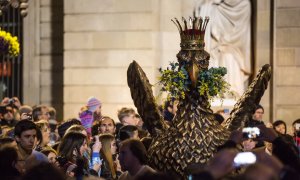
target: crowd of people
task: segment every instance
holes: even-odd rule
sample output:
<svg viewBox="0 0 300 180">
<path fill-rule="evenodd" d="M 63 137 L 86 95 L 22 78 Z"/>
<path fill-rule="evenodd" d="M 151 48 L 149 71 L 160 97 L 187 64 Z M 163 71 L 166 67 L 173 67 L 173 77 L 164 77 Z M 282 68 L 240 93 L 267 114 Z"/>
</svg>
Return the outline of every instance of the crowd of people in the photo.
<svg viewBox="0 0 300 180">
<path fill-rule="evenodd" d="M 147 152 L 152 140 L 141 118 L 132 108 L 124 107 L 117 112 L 118 120 L 114 120 L 110 117 L 103 115 L 101 111 L 102 104 L 96 97 L 91 97 L 74 118 L 62 121 L 57 119 L 55 108 L 43 105 L 31 106 L 21 104 L 17 97 L 9 98 L 5 97 L 2 101 L 0 107 L 1 130 L 0 145 L 0 179 L 59 179 L 119 179 L 123 180 L 138 179 L 229 179 L 300 179 L 300 163 L 299 159 L 300 135 L 300 118 L 293 123 L 293 134 L 287 134 L 287 127 L 284 121 L 280 120 L 276 121 L 272 124 L 265 125 L 263 121 L 264 110 L 262 106 L 258 106 L 253 113 L 253 118 L 244 125 L 247 127 L 258 128 L 260 132 L 253 131 L 257 136 L 246 136 L 242 130 L 233 131 L 229 139 L 219 149 L 205 166 L 196 166 L 189 170 L 187 177 L 178 177 L 172 172 L 160 172 L 149 164 Z M 178 101 L 170 100 L 160 109 L 167 123 L 171 125 L 177 109 Z M 252 158 L 247 156 L 246 161 L 236 161 L 238 156 L 243 152 L 251 152 L 256 160 L 252 162 L 247 161 Z M 223 122 L 221 110 L 215 116 L 219 123 Z"/>
</svg>

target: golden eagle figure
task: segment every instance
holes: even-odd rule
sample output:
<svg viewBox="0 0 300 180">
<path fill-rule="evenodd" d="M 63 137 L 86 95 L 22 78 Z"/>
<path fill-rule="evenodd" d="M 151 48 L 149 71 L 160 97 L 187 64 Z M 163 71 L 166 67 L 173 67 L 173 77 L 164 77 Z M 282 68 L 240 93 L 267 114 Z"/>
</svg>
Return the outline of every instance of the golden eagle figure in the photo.
<svg viewBox="0 0 300 180">
<path fill-rule="evenodd" d="M 189 28 L 187 20 L 183 18 L 183 27 L 176 18 L 173 21 L 179 30 L 181 39 L 181 49 L 177 56 L 179 66 L 185 65 L 184 67 L 188 73 L 191 82 L 190 89 L 186 94 L 185 99 L 179 99 L 178 110 L 170 126 L 165 123 L 156 103 L 149 81 L 141 67 L 134 61 L 129 65 L 127 73 L 128 85 L 131 91 L 131 95 L 135 105 L 153 139 L 148 151 L 149 155 L 149 164 L 160 171 L 171 171 L 176 173 L 183 178 L 188 176 L 187 168 L 195 164 L 206 164 L 216 151 L 218 146 L 222 145 L 228 138 L 231 131 L 241 127 L 251 116 L 256 105 L 258 104 L 266 89 L 271 75 L 271 69 L 269 65 L 265 65 L 260 71 L 247 90 L 234 107 L 228 119 L 221 125 L 214 119 L 213 112 L 210 108 L 210 104 L 207 97 L 198 93 L 197 88 L 197 79 L 199 72 L 208 70 L 210 55 L 204 49 L 204 38 L 206 26 L 209 20 L 207 17 L 203 20 L 202 18 L 189 18 Z"/>
</svg>

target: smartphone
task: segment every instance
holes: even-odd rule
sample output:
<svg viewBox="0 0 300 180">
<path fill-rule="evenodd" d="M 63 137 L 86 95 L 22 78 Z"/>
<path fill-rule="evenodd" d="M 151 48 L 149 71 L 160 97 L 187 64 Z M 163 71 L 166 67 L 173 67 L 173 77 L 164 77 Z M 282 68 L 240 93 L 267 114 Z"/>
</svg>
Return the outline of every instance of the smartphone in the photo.
<svg viewBox="0 0 300 180">
<path fill-rule="evenodd" d="M 256 127 L 246 127 L 242 129 L 243 136 L 244 138 L 251 139 L 259 137 L 260 133 L 260 129 Z"/>
<path fill-rule="evenodd" d="M 229 114 L 230 113 L 229 109 L 224 109 L 224 114 Z"/>
<path fill-rule="evenodd" d="M 256 155 L 254 153 L 250 152 L 241 152 L 237 154 L 234 159 L 234 167 L 239 167 L 248 165 L 253 164 L 256 162 Z"/>
</svg>

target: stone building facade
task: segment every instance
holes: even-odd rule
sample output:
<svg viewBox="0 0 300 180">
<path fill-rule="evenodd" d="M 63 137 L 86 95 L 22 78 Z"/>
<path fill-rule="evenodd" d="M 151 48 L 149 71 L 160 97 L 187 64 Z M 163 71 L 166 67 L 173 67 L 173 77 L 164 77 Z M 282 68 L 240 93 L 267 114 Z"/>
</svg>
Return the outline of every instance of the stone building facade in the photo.
<svg viewBox="0 0 300 180">
<path fill-rule="evenodd" d="M 63 0 L 30 0 L 29 14 L 24 21 L 25 44 L 24 53 L 24 102 L 31 105 L 40 103 L 52 105 L 57 108 L 61 119 L 77 116 L 80 107 L 84 105 L 90 96 L 95 96 L 103 102 L 103 113 L 116 119 L 116 111 L 123 106 L 133 107 L 129 89 L 127 85 L 126 73 L 128 65 L 132 60 L 136 60 L 144 69 L 153 85 L 157 80 L 157 69 L 162 66 L 166 66 L 168 62 L 176 60 L 176 54 L 179 50 L 179 35 L 177 29 L 170 20 L 172 17 L 191 16 L 195 4 L 194 0 Z M 297 78 L 300 74 L 300 39 L 298 35 L 300 31 L 300 2 L 296 0 L 254 0 L 253 4 L 254 16 L 254 44 L 253 69 L 255 74 L 262 65 L 268 63 L 273 66 L 273 79 L 261 102 L 266 111 L 265 121 L 282 119 L 290 123 L 300 116 L 300 83 Z M 158 90 L 154 89 L 157 95 Z"/>
</svg>

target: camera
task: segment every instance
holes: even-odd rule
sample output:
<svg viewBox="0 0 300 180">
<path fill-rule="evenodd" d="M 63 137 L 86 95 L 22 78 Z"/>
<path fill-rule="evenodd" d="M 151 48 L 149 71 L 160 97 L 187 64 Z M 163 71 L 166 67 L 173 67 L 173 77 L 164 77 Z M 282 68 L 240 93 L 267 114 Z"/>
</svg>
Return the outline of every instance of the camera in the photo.
<svg viewBox="0 0 300 180">
<path fill-rule="evenodd" d="M 250 152 L 241 152 L 237 154 L 234 159 L 234 167 L 246 166 L 247 165 L 254 164 L 256 161 L 256 155 L 254 153 Z"/>
<path fill-rule="evenodd" d="M 260 133 L 260 132 L 259 128 L 255 127 L 246 127 L 242 129 L 243 136 L 244 138 L 251 139 L 259 137 Z"/>
<path fill-rule="evenodd" d="M 8 103 L 11 105 L 15 103 L 16 102 L 15 99 L 11 98 L 12 99 L 9 99 Z"/>
<path fill-rule="evenodd" d="M 16 107 L 15 102 L 18 102 L 13 98 L 12 98 L 8 100 L 8 104 L 5 106 L 9 106 L 13 108 L 17 108 L 17 105 Z"/>
</svg>

